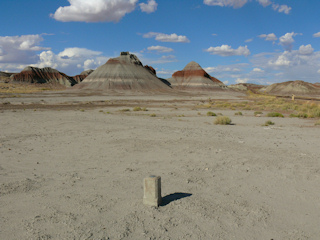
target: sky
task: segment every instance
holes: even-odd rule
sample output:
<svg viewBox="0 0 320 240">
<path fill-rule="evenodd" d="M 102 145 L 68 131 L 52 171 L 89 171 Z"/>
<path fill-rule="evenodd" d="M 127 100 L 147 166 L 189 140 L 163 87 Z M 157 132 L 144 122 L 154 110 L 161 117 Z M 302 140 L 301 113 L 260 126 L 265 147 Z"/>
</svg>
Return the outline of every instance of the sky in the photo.
<svg viewBox="0 0 320 240">
<path fill-rule="evenodd" d="M 155 68 L 158 76 L 167 79 L 176 71 L 181 70 L 191 61 L 199 63 L 203 69 L 226 84 L 246 83 L 267 84 L 296 80 L 301 80 L 314 83 L 320 81 L 320 0 L 314 0 L 54 0 L 0 0 L 0 71 L 19 72 L 27 66 L 54 68 L 71 76 L 76 75 L 87 69 L 94 69 L 103 64 L 110 58 L 118 57 L 122 51 L 128 51 L 136 55 L 144 65 L 149 65 Z"/>
</svg>

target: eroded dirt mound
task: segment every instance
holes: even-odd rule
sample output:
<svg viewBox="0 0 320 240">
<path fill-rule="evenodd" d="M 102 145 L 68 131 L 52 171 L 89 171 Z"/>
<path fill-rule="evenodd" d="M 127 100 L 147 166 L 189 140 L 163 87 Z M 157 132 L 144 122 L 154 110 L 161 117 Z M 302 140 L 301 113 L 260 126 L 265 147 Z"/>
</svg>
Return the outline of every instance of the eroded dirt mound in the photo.
<svg viewBox="0 0 320 240">
<path fill-rule="evenodd" d="M 140 61 L 135 55 L 128 52 L 122 52 L 120 56 L 116 58 L 111 58 L 103 65 L 98 68 L 86 78 L 79 84 L 74 87 L 76 89 L 83 89 L 96 91 L 121 90 L 147 91 L 150 90 L 162 90 L 166 91 L 171 89 L 168 85 L 164 84 L 155 74 L 150 67 L 144 67 Z"/>
<path fill-rule="evenodd" d="M 15 74 L 14 74 L 10 77 L 12 82 L 34 83 L 46 84 L 49 83 L 53 85 L 61 85 L 67 87 L 73 86 L 77 83 L 73 78 L 66 75 L 66 74 L 62 73 L 55 69 L 49 68 L 51 67 L 40 68 L 28 66 L 19 73 Z"/>
<path fill-rule="evenodd" d="M 202 68 L 199 64 L 193 61 L 189 63 L 188 63 L 183 70 L 175 72 L 172 76 L 168 81 L 170 82 L 172 87 L 175 88 L 183 90 L 189 90 L 194 89 L 201 90 L 205 90 L 220 89 L 225 88 L 225 86 L 221 81 L 216 78 L 211 76 L 205 71 Z"/>
</svg>

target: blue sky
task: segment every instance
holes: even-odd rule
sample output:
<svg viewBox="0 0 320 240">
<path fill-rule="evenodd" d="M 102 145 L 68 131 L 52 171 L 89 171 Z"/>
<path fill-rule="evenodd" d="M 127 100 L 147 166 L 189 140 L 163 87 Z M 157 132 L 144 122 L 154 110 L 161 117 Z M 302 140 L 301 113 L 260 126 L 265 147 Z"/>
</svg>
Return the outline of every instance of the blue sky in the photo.
<svg viewBox="0 0 320 240">
<path fill-rule="evenodd" d="M 177 70 L 182 70 L 189 61 L 196 61 L 209 73 L 227 84 L 231 84 L 243 82 L 265 84 L 294 80 L 302 80 L 310 82 L 320 82 L 320 0 L 314 0 L 67 0 L 0 0 L 1 13 L 0 44 L 0 71 L 19 72 L 26 66 L 51 67 L 70 75 L 75 75 L 87 69 L 94 69 L 103 64 L 110 58 L 119 56 L 121 51 L 129 51 L 137 55 L 143 64 L 154 66 L 159 77 L 168 78 Z"/>
</svg>

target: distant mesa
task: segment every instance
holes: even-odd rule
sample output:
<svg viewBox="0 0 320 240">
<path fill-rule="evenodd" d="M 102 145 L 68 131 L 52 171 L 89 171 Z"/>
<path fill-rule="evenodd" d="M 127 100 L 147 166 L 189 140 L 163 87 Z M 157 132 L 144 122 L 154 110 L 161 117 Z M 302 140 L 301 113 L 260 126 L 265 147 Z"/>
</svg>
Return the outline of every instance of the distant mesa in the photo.
<svg viewBox="0 0 320 240">
<path fill-rule="evenodd" d="M 225 89 L 226 87 L 221 81 L 216 78 L 211 76 L 205 71 L 202 68 L 199 64 L 193 61 L 189 63 L 188 63 L 182 71 L 178 71 L 173 74 L 171 78 L 167 79 L 171 84 L 172 88 L 175 88 L 181 90 L 210 90 Z"/>
<path fill-rule="evenodd" d="M 137 91 L 152 90 L 167 91 L 172 89 L 160 80 L 156 75 L 155 71 L 152 67 L 146 66 L 144 67 L 140 61 L 137 56 L 128 52 L 121 52 L 120 56 L 116 58 L 112 58 L 108 60 L 105 64 L 99 67 L 87 77 L 80 83 L 73 87 L 75 89 L 81 89 L 97 91 L 120 90 L 132 90 Z"/>
<path fill-rule="evenodd" d="M 306 82 L 299 80 L 295 80 L 297 81 L 289 81 L 281 83 L 276 83 L 265 87 L 260 90 L 261 92 L 273 95 L 286 96 L 290 96 L 293 94 L 299 96 L 319 96 L 320 94 L 320 84 L 314 84 Z"/>
<path fill-rule="evenodd" d="M 70 77 L 63 73 L 59 72 L 59 71 L 49 67 L 41 68 L 34 67 L 28 66 L 19 73 L 11 75 L 11 81 L 14 82 L 27 83 L 48 84 L 59 87 L 59 86 L 68 87 L 75 85 L 77 82 L 71 77 Z"/>
<path fill-rule="evenodd" d="M 265 85 L 261 85 L 249 83 L 240 83 L 236 84 L 230 85 L 227 87 L 238 91 L 249 91 L 247 90 L 254 92 L 254 93 L 258 93 L 261 88 L 265 87 Z"/>
</svg>

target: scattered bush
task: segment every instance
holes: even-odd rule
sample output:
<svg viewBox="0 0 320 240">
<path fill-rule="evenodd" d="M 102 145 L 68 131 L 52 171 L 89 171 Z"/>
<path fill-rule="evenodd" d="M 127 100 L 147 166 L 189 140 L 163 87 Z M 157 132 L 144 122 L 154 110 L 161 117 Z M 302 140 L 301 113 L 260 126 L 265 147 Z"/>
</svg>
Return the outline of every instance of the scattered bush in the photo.
<svg viewBox="0 0 320 240">
<path fill-rule="evenodd" d="M 274 125 L 275 123 L 269 120 L 268 121 L 267 120 L 263 126 L 265 126 Z"/>
<path fill-rule="evenodd" d="M 243 115 L 242 112 L 236 112 L 235 115 L 243 116 L 241 115 Z"/>
<path fill-rule="evenodd" d="M 271 112 L 266 115 L 269 117 L 279 117 L 283 118 L 284 117 L 283 114 L 276 112 Z"/>
<path fill-rule="evenodd" d="M 230 125 L 231 123 L 231 119 L 229 117 L 225 116 L 219 116 L 215 119 L 214 124 L 217 125 Z"/>
<path fill-rule="evenodd" d="M 207 116 L 216 116 L 218 115 L 213 112 L 209 111 L 208 113 L 207 111 Z"/>
<path fill-rule="evenodd" d="M 134 111 L 148 111 L 147 108 L 143 107 L 145 108 L 138 107 L 134 107 L 133 110 Z"/>
<path fill-rule="evenodd" d="M 127 112 L 131 110 L 129 109 L 123 109 L 119 111 L 123 112 Z"/>
<path fill-rule="evenodd" d="M 261 115 L 264 113 L 260 111 L 256 111 L 255 113 L 254 111 L 254 116 Z"/>
<path fill-rule="evenodd" d="M 156 117 L 156 114 L 152 113 L 154 114 L 150 114 L 150 117 Z"/>
</svg>

